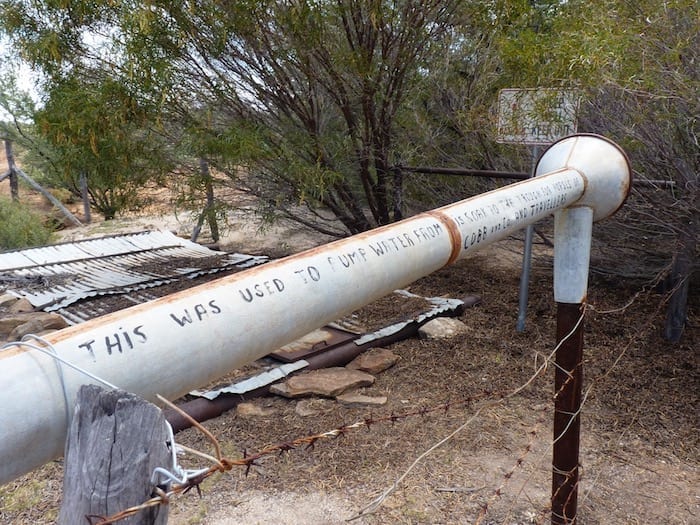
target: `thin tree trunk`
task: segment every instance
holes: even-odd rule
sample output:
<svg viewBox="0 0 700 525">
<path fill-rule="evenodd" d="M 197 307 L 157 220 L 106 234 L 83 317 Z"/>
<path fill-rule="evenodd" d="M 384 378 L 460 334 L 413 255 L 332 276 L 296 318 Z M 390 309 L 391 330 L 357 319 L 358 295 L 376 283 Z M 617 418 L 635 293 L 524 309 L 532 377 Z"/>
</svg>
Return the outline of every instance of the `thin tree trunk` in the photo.
<svg viewBox="0 0 700 525">
<path fill-rule="evenodd" d="M 81 173 L 80 178 L 80 183 L 81 197 L 83 202 L 84 214 L 85 219 L 86 223 L 91 223 L 91 209 L 89 199 L 88 185 L 87 181 L 87 177 L 85 173 Z"/>
<path fill-rule="evenodd" d="M 403 217 L 403 173 L 401 169 L 397 167 L 392 169 L 393 177 L 392 186 L 393 192 L 393 221 L 400 221 Z"/>
<path fill-rule="evenodd" d="M 387 180 L 387 173 L 383 168 L 377 170 L 377 181 L 373 189 L 377 206 L 377 220 L 379 225 L 389 224 L 390 222 L 388 203 Z"/>
<path fill-rule="evenodd" d="M 15 172 L 19 175 L 37 191 L 41 193 L 46 198 L 68 218 L 72 222 L 77 226 L 81 226 L 82 224 L 67 208 L 50 193 L 47 191 L 19 168 L 15 168 Z"/>
<path fill-rule="evenodd" d="M 8 139 L 5 139 L 5 149 L 9 170 L 10 183 L 11 193 L 12 200 L 16 202 L 19 201 L 18 186 L 17 170 L 14 157 L 12 146 L 12 141 Z"/>
<path fill-rule="evenodd" d="M 215 243 L 219 241 L 219 231 L 216 216 L 213 185 L 211 174 L 208 163 L 204 158 L 200 158 L 200 170 L 205 182 L 206 198 L 206 209 L 205 207 L 206 216 L 210 229 L 212 239 Z"/>
<path fill-rule="evenodd" d="M 191 242 L 197 242 L 204 221 L 206 208 L 199 216 L 196 224 L 192 232 L 190 239 Z"/>
<path fill-rule="evenodd" d="M 367 219 L 357 199 L 352 190 L 346 181 L 342 180 L 337 182 L 333 185 L 333 189 L 340 202 L 347 210 L 351 215 L 351 220 L 346 224 L 351 234 L 359 233 L 371 229 L 372 226 Z"/>
</svg>

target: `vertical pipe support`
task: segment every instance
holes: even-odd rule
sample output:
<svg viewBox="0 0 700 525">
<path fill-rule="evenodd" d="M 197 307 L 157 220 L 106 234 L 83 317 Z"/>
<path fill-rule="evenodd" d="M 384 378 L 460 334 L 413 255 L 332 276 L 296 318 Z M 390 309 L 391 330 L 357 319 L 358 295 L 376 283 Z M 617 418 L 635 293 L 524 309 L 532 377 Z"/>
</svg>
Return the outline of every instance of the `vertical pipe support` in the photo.
<svg viewBox="0 0 700 525">
<path fill-rule="evenodd" d="M 583 373 L 583 321 L 588 279 L 593 217 L 593 210 L 587 206 L 562 209 L 555 213 L 554 295 L 557 306 L 557 314 L 554 401 L 555 407 L 553 427 L 552 525 L 572 525 L 576 523 L 580 437 L 580 416 Z"/>
<path fill-rule="evenodd" d="M 631 169 L 626 154 L 610 142 L 589 140 L 590 136 L 580 135 L 566 138 L 552 145 L 539 161 L 536 172 L 540 174 L 564 168 L 578 170 L 585 179 L 586 189 L 582 198 L 572 205 L 567 206 L 555 211 L 554 294 L 557 305 L 557 341 L 554 400 L 555 409 L 553 426 L 552 525 L 575 525 L 577 517 L 577 499 L 579 480 L 580 419 L 583 373 L 583 323 L 587 290 L 593 222 L 613 215 L 626 199 L 631 186 Z"/>
<path fill-rule="evenodd" d="M 523 332 L 525 328 L 528 300 L 528 294 L 532 254 L 532 249 L 534 233 L 534 225 L 531 224 L 526 227 L 525 233 L 524 250 L 522 264 L 522 270 L 520 280 L 518 315 L 516 325 L 516 332 Z M 532 151 L 532 166 L 530 176 L 534 178 L 537 165 L 537 157 L 539 153 L 539 146 L 533 146 Z"/>
</svg>

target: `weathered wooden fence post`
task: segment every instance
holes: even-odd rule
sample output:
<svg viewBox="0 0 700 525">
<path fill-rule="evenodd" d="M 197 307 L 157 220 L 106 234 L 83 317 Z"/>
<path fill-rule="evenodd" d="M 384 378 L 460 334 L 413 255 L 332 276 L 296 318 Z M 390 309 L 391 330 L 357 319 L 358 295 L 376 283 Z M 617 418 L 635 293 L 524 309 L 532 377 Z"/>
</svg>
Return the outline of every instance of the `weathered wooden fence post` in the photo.
<svg viewBox="0 0 700 525">
<path fill-rule="evenodd" d="M 107 517 L 144 502 L 152 496 L 151 476 L 156 467 L 169 467 L 172 457 L 167 446 L 168 435 L 164 418 L 160 409 L 135 395 L 120 390 L 107 391 L 96 385 L 83 385 L 78 394 L 74 416 L 70 427 L 66 445 L 63 500 L 58 521 L 59 525 L 72 525 L 86 522 L 86 516 Z M 157 505 L 118 522 L 125 525 L 162 525 L 167 523 L 168 505 Z"/>
</svg>

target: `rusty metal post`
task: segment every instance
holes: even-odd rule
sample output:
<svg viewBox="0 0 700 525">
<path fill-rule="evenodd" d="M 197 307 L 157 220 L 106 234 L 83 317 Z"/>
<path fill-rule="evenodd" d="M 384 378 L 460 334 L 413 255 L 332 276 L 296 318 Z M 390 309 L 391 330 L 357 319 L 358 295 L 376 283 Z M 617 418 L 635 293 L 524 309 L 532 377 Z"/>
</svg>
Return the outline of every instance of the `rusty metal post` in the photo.
<svg viewBox="0 0 700 525">
<path fill-rule="evenodd" d="M 583 352 L 583 314 L 585 306 L 581 304 L 557 303 L 557 342 L 559 346 L 556 353 L 555 388 L 555 408 L 553 430 L 554 438 L 553 453 L 552 504 L 552 525 L 573 525 L 576 521 L 580 432 L 580 414 L 583 372 L 582 364 Z"/>
<path fill-rule="evenodd" d="M 613 214 L 623 204 L 631 185 L 631 171 L 627 157 L 620 151 L 621 155 L 608 157 L 609 164 L 598 173 L 601 177 L 595 189 L 588 185 L 586 196 L 572 206 L 555 211 L 554 274 L 554 297 L 558 306 L 557 319 L 557 342 L 555 380 L 555 411 L 553 427 L 552 525 L 576 525 L 577 505 L 583 369 L 583 317 L 587 294 L 592 228 L 594 222 Z M 540 160 L 536 169 L 536 174 L 547 173 L 566 157 L 565 164 L 582 166 L 596 158 L 597 152 L 591 151 L 573 150 L 565 140 L 554 144 Z M 601 176 L 605 173 L 626 173 L 622 178 L 616 179 Z M 595 179 L 588 177 L 589 184 Z"/>
<path fill-rule="evenodd" d="M 554 375 L 554 441 L 552 455 L 552 525 L 576 524 L 576 505 L 578 493 L 578 461 L 581 426 L 581 385 L 583 378 L 583 315 L 588 287 L 588 274 L 593 228 L 593 208 L 582 206 L 557 211 L 554 215 L 554 298 L 557 303 L 557 350 L 555 358 L 556 363 Z"/>
<path fill-rule="evenodd" d="M 560 210 L 555 213 L 554 293 L 557 304 L 557 342 L 554 397 L 555 407 L 553 430 L 552 525 L 572 525 L 576 523 L 580 432 L 581 393 L 582 389 L 583 317 L 587 292 L 592 229 L 594 212 L 592 208 L 583 206 Z"/>
</svg>

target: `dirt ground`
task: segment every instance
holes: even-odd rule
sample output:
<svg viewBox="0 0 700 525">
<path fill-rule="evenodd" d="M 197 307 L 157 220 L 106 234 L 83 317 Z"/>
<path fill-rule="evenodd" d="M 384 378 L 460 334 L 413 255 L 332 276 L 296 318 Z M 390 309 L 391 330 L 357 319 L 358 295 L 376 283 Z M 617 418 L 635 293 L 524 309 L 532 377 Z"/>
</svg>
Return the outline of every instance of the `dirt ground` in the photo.
<svg viewBox="0 0 700 525">
<path fill-rule="evenodd" d="M 554 348 L 555 314 L 551 286 L 551 252 L 539 245 L 531 282 L 526 332 L 516 333 L 519 275 L 519 243 L 510 240 L 416 282 L 408 289 L 418 295 L 460 297 L 475 293 L 483 297 L 481 305 L 467 310 L 460 319 L 468 326 L 467 334 L 438 342 L 410 338 L 389 347 L 401 357 L 397 365 L 379 375 L 374 385 L 360 390 L 367 395 L 388 397 L 387 405 L 377 408 L 350 408 L 329 400 L 314 400 L 315 414 L 306 417 L 297 409 L 300 402 L 272 396 L 256 400 L 267 415 L 246 418 L 232 411 L 204 424 L 218 440 L 224 456 L 235 460 L 272 445 L 370 420 L 378 422 L 342 433 L 339 438 L 318 440 L 313 448 L 304 447 L 264 457 L 246 473 L 243 467 L 212 477 L 201 485 L 201 497 L 194 490 L 171 499 L 169 524 L 200 524 L 342 524 L 354 517 L 357 524 L 508 524 L 548 523 L 550 519 L 553 365 L 543 366 Z M 614 282 L 591 279 L 586 317 L 579 518 L 580 525 L 617 524 L 700 524 L 700 442 L 698 430 L 700 379 L 698 357 L 700 315 L 697 289 L 692 292 L 689 323 L 682 343 L 674 346 L 659 338 L 663 319 L 659 295 L 647 290 L 640 293 L 640 283 Z M 53 524 L 60 506 L 62 465 L 60 459 L 0 488 L 0 523 Z M 281 241 L 290 249 L 320 242 L 312 236 L 282 237 L 274 231 L 260 238 L 248 230 L 238 236 L 235 225 L 222 247 L 253 252 L 280 250 Z M 213 448 L 201 432 L 191 428 L 176 435 L 177 442 L 210 454 Z M 136 225 L 173 228 L 188 227 L 164 215 L 138 218 Z M 375 498 L 390 491 L 377 508 L 369 509 Z M 134 228 L 134 221 L 126 221 L 119 228 Z M 204 460 L 196 457 L 190 465 L 203 466 Z M 67 229 L 63 238 L 78 234 Z M 362 314 L 372 317 L 371 305 Z M 115 224 L 93 227 L 114 229 Z"/>
</svg>

